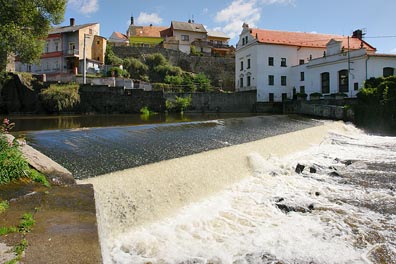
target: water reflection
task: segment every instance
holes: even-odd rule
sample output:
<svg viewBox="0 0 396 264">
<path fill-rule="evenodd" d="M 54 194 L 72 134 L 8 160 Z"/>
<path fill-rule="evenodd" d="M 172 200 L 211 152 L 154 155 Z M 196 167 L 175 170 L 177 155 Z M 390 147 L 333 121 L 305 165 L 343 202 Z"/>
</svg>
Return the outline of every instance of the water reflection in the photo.
<svg viewBox="0 0 396 264">
<path fill-rule="evenodd" d="M 152 115 L 130 114 L 108 115 L 73 115 L 51 116 L 32 115 L 30 116 L 0 116 L 1 119 L 6 117 L 16 124 L 12 132 L 48 130 L 55 130 L 72 129 L 96 127 L 132 126 L 136 125 L 170 123 L 202 121 L 235 117 L 242 117 L 255 116 L 252 114 L 226 114 L 210 113 L 208 114 L 156 114 Z"/>
</svg>

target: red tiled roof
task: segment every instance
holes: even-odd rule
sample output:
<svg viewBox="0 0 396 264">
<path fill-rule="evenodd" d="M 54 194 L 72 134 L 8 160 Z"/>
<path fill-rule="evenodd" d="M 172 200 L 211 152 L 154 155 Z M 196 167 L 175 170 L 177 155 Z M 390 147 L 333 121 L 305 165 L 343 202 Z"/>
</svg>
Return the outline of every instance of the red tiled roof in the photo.
<svg viewBox="0 0 396 264">
<path fill-rule="evenodd" d="M 118 38 L 120 39 L 124 39 L 127 40 L 127 36 L 124 34 L 120 32 L 113 32 L 113 35 Z"/>
<path fill-rule="evenodd" d="M 149 37 L 161 37 L 161 36 L 160 32 L 167 29 L 169 27 L 157 26 L 143 26 L 139 27 L 136 27 L 135 30 L 135 34 L 130 34 L 134 36 Z"/>
<path fill-rule="evenodd" d="M 327 34 L 305 33 L 301 32 L 293 32 L 281 31 L 258 29 L 251 29 L 251 35 L 255 38 L 261 43 L 297 46 L 305 47 L 322 48 L 326 48 L 326 44 L 332 39 L 339 41 L 343 41 L 342 45 L 346 50 L 348 47 L 348 37 L 344 36 Z M 349 37 L 349 46 L 351 50 L 356 50 L 361 48 L 363 42 L 363 47 L 370 51 L 375 51 L 376 49 L 364 41 L 357 38 Z"/>
</svg>

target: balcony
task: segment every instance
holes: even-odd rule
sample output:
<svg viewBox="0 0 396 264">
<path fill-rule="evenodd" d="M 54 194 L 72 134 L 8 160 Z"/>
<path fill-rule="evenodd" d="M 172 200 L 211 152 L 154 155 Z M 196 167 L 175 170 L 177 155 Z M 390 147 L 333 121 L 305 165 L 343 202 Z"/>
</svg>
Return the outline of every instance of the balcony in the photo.
<svg viewBox="0 0 396 264">
<path fill-rule="evenodd" d="M 79 51 L 75 49 L 70 49 L 72 50 L 65 50 L 64 52 L 64 56 L 67 57 L 79 57 Z"/>
</svg>

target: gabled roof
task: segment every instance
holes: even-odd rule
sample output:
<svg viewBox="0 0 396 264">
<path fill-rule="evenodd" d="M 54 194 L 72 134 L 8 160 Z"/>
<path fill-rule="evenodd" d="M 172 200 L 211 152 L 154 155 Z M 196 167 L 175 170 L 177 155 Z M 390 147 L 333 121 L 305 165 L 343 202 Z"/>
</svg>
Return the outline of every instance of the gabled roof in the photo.
<svg viewBox="0 0 396 264">
<path fill-rule="evenodd" d="M 250 32 L 253 37 L 257 39 L 259 43 L 272 44 L 285 45 L 305 47 L 318 48 L 326 48 L 327 43 L 332 39 L 339 41 L 342 41 L 342 46 L 346 49 L 348 49 L 348 37 L 344 36 L 327 34 L 307 33 L 301 32 L 294 32 L 280 31 L 260 29 L 250 29 Z M 363 40 L 353 37 L 349 37 L 349 47 L 351 50 L 360 49 L 363 44 L 364 49 L 365 48 L 370 51 L 375 51 L 376 49 L 367 43 Z"/>
<path fill-rule="evenodd" d="M 88 24 L 78 25 L 72 26 L 68 26 L 56 27 L 52 28 L 49 32 L 49 34 L 58 34 L 62 33 L 75 32 L 83 28 L 91 26 L 98 24 L 99 23 L 90 23 Z"/>
<path fill-rule="evenodd" d="M 159 26 L 136 26 L 132 27 L 131 25 L 130 30 L 130 34 L 131 36 L 150 37 L 161 37 L 161 31 L 165 30 L 169 27 Z"/>
<path fill-rule="evenodd" d="M 220 38 L 229 39 L 231 38 L 224 33 L 225 32 L 217 31 L 207 30 L 207 33 L 208 37 L 213 37 Z"/>
<path fill-rule="evenodd" d="M 171 27 L 175 30 L 189 31 L 194 32 L 207 33 L 207 32 L 203 25 L 194 23 L 184 22 L 172 21 L 171 23 Z"/>
<path fill-rule="evenodd" d="M 122 32 L 113 32 L 109 39 L 110 43 L 112 41 L 120 42 L 127 41 L 128 39 L 126 35 L 121 33 Z"/>
</svg>

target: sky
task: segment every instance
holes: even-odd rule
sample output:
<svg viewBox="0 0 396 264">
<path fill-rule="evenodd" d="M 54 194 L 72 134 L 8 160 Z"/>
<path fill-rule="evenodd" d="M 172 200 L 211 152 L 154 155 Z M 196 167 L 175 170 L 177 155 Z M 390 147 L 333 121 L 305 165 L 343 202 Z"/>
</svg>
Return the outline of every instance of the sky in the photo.
<svg viewBox="0 0 396 264">
<path fill-rule="evenodd" d="M 245 21 L 251 27 L 274 30 L 330 34 L 334 34 L 346 36 L 351 35 L 354 30 L 363 29 L 366 34 L 364 40 L 376 48 L 379 53 L 396 53 L 396 30 L 394 17 L 396 8 L 396 0 L 267 0 L 168 0 L 69 0 L 67 6 L 64 22 L 60 25 L 68 25 L 70 17 L 76 18 L 76 24 L 95 23 L 100 23 L 100 35 L 108 39 L 114 30 L 125 34 L 130 22 L 130 16 L 134 17 L 135 25 L 146 26 L 150 24 L 169 27 L 172 20 L 186 22 L 191 19 L 198 23 L 203 24 L 207 30 L 215 30 L 224 32 L 231 38 L 230 44 L 235 45 L 242 30 L 242 25 Z"/>
</svg>

